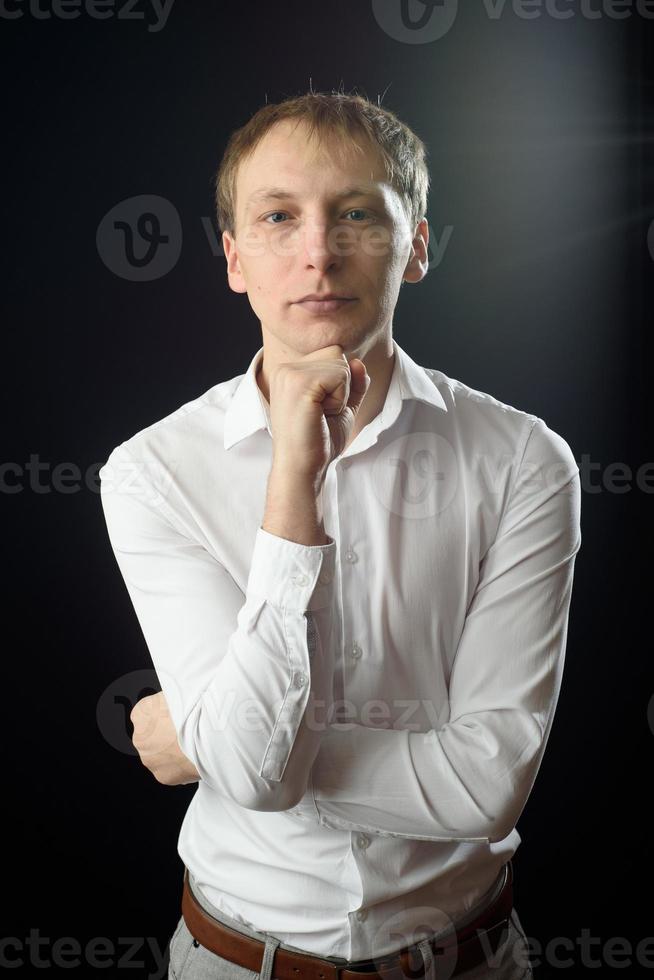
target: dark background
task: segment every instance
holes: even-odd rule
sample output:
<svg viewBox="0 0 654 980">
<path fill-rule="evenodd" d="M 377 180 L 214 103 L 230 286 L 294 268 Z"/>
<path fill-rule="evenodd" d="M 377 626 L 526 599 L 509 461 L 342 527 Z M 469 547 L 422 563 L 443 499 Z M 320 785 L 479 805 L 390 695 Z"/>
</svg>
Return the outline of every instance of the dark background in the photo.
<svg viewBox="0 0 654 980">
<path fill-rule="evenodd" d="M 120 0 L 109 18 L 45 16 L 53 0 L 7 1 L 0 22 L 3 85 L 5 426 L 3 481 L 6 625 L 5 655 L 4 824 L 4 936 L 74 937 L 81 943 L 105 935 L 123 955 L 120 937 L 150 937 L 164 947 L 179 917 L 182 864 L 175 851 L 179 827 L 194 787 L 163 787 L 142 767 L 131 745 L 128 712 L 134 699 L 159 689 L 143 637 L 107 539 L 96 474 L 114 446 L 220 381 L 242 374 L 262 340 L 246 296 L 229 292 L 223 257 L 211 248 L 212 178 L 229 135 L 264 103 L 313 89 L 359 91 L 398 113 L 427 143 L 432 183 L 428 211 L 432 242 L 451 228 L 445 253 L 420 284 L 403 287 L 395 316 L 395 337 L 413 359 L 540 417 L 569 442 L 582 471 L 582 548 L 577 558 L 563 687 L 543 766 L 517 828 L 523 840 L 514 860 L 517 908 L 527 935 L 543 944 L 558 936 L 575 942 L 573 975 L 584 969 L 577 940 L 584 930 L 597 939 L 594 955 L 617 936 L 636 943 L 653 935 L 651 784 L 654 714 L 650 616 L 653 467 L 639 487 L 635 471 L 653 460 L 651 399 L 652 364 L 654 23 L 635 10 L 619 20 L 594 0 L 595 19 L 563 0 L 573 17 L 529 16 L 468 0 L 445 36 L 427 43 L 405 43 L 382 29 L 369 2 L 213 4 L 176 0 L 162 30 L 145 0 L 119 19 Z M 125 278 L 102 254 L 100 222 L 118 203 L 144 195 L 162 196 L 180 215 L 179 259 L 155 279 Z M 561 976 L 551 964 L 535 976 Z M 150 958 L 137 975 L 156 971 Z"/>
</svg>

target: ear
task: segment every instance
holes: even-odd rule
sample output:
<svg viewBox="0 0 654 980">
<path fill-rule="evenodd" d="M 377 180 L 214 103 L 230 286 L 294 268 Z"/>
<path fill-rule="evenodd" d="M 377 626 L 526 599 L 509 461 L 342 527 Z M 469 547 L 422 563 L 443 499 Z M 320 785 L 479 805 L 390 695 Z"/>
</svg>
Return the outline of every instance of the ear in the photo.
<svg viewBox="0 0 654 980">
<path fill-rule="evenodd" d="M 243 293 L 247 291 L 246 285 L 240 264 L 235 240 L 228 231 L 222 233 L 222 243 L 227 265 L 227 276 L 229 285 L 232 290 L 238 293 Z"/>
<path fill-rule="evenodd" d="M 409 282 L 419 282 L 426 275 L 429 266 L 428 253 L 429 230 L 427 219 L 423 218 L 418 224 L 412 242 L 412 247 L 411 254 L 404 271 L 403 280 Z"/>
</svg>

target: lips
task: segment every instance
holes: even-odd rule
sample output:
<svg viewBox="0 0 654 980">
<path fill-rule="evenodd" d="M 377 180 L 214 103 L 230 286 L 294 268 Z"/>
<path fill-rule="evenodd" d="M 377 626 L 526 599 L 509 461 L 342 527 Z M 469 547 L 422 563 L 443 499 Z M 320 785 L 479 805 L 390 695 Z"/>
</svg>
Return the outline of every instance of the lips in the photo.
<svg viewBox="0 0 654 980">
<path fill-rule="evenodd" d="M 299 301 L 296 305 L 311 313 L 318 314 L 333 313 L 356 301 L 355 299 L 337 298 L 338 299 L 316 300 L 305 300 Z"/>
<path fill-rule="evenodd" d="M 310 301 L 324 301 L 346 299 L 353 299 L 345 294 L 327 293 L 322 294 L 308 294 L 297 302 Z"/>
</svg>

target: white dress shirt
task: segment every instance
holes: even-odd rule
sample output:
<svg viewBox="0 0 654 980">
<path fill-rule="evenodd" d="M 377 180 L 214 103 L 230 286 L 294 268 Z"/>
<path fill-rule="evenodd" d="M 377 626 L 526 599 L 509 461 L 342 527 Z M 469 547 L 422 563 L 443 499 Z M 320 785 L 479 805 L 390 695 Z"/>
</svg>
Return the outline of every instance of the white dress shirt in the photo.
<svg viewBox="0 0 654 980">
<path fill-rule="evenodd" d="M 394 339 L 394 367 L 383 409 L 327 469 L 322 495 L 327 545 L 307 547 L 262 529 L 272 452 L 269 407 L 255 380 L 262 347 L 244 374 L 223 382 L 117 445 L 100 471 L 102 502 L 111 545 L 144 634 L 183 751 L 201 775 L 180 830 L 178 853 L 208 901 L 228 916 L 310 953 L 354 960 L 383 954 L 420 940 L 419 928 L 444 932 L 486 899 L 521 840 L 515 827 L 536 778 L 551 728 L 562 679 L 575 556 L 581 544 L 579 470 L 569 445 L 541 419 L 413 361 Z"/>
</svg>

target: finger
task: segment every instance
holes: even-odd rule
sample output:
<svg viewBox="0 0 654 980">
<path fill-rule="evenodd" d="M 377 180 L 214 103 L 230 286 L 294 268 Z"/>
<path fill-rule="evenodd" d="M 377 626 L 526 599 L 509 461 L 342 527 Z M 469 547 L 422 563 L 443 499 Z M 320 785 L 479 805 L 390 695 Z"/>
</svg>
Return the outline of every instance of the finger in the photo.
<svg viewBox="0 0 654 980">
<path fill-rule="evenodd" d="M 343 359 L 348 362 L 341 345 L 331 345 L 324 348 L 321 348 L 302 356 L 300 362 L 315 360 Z"/>
<path fill-rule="evenodd" d="M 350 370 L 351 378 L 349 398 L 347 404 L 355 414 L 358 410 L 369 387 L 371 381 L 364 364 L 360 359 L 357 358 L 350 362 Z"/>
<path fill-rule="evenodd" d="M 322 403 L 322 407 L 323 411 L 326 416 L 331 416 L 340 414 L 346 406 L 349 393 L 348 390 L 348 379 L 345 379 L 329 394 L 325 397 Z"/>
</svg>

